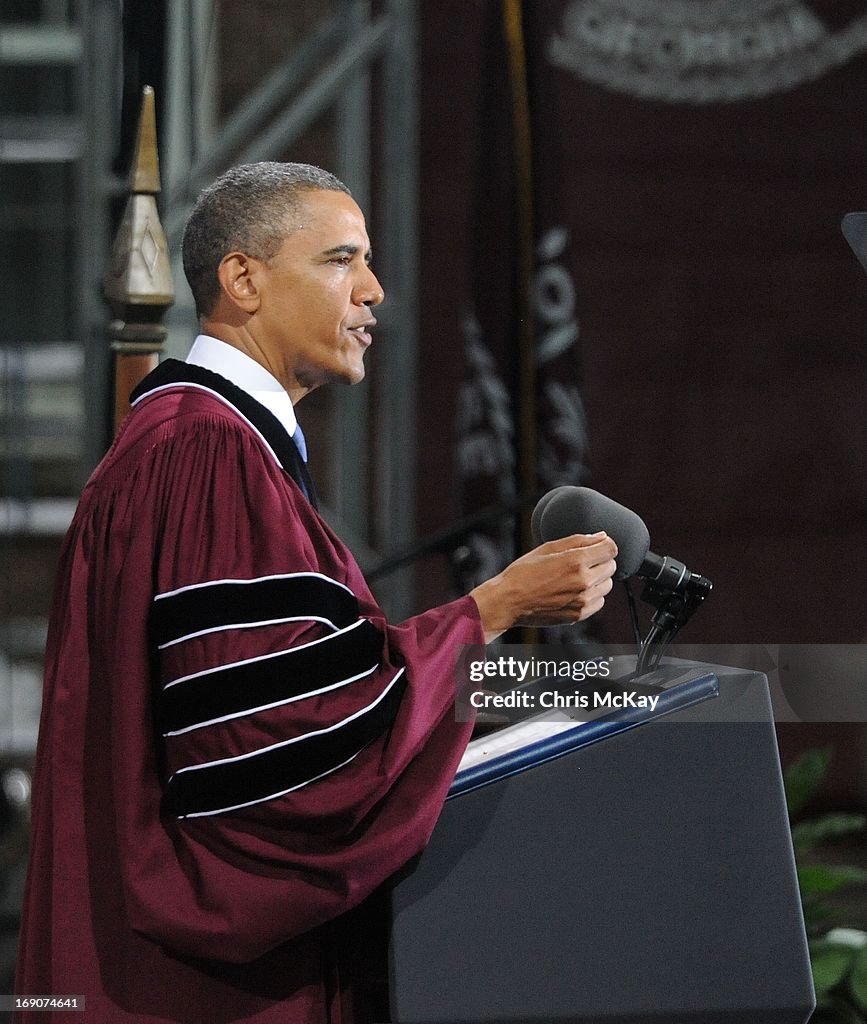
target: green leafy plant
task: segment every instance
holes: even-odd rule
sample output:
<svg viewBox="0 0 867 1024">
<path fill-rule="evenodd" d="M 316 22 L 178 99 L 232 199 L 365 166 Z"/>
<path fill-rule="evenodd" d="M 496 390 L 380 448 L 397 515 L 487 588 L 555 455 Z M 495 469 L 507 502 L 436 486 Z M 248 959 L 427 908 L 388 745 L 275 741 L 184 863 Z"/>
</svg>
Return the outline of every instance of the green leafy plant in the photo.
<svg viewBox="0 0 867 1024">
<path fill-rule="evenodd" d="M 815 855 L 819 848 L 841 837 L 865 831 L 867 816 L 860 814 L 828 813 L 799 821 L 791 828 L 818 1007 L 812 1021 L 841 1022 L 845 1024 L 865 1024 L 867 1020 L 867 932 L 853 928 L 833 926 L 834 919 L 841 911 L 828 899 L 849 886 L 867 883 L 867 871 L 859 867 L 817 862 Z M 786 796 L 790 818 L 795 818 L 815 795 L 824 779 L 832 757 L 832 750 L 828 748 L 809 751 L 787 769 L 785 775 Z"/>
</svg>

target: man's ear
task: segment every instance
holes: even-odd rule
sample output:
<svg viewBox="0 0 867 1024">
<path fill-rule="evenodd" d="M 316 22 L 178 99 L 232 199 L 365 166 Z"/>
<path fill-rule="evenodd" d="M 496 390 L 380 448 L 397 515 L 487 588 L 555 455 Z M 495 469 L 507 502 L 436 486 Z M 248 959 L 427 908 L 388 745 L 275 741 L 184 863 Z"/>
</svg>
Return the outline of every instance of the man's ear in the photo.
<svg viewBox="0 0 867 1024">
<path fill-rule="evenodd" d="M 258 276 L 259 261 L 240 252 L 232 252 L 223 257 L 216 272 L 223 294 L 233 306 L 250 316 L 258 310 L 261 299 Z"/>
</svg>

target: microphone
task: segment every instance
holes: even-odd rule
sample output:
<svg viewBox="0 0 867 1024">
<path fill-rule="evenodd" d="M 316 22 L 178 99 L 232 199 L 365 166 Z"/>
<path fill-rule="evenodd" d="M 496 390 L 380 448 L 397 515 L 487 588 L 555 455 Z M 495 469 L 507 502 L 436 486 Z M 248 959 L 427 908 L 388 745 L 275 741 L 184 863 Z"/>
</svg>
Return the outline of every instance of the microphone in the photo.
<svg viewBox="0 0 867 1024">
<path fill-rule="evenodd" d="M 603 530 L 613 538 L 618 548 L 616 579 L 621 580 L 637 574 L 667 591 L 682 591 L 697 588 L 705 593 L 711 589 L 712 583 L 701 575 L 692 572 L 681 562 L 669 556 L 660 556 L 650 551 L 650 536 L 644 521 L 633 511 L 590 488 L 566 485 L 556 488 L 542 497 L 535 507 L 531 521 L 532 530 L 537 542 L 551 541 L 579 533 L 590 534 Z"/>
<path fill-rule="evenodd" d="M 851 212 L 844 216 L 841 223 L 841 229 L 844 236 L 864 269 L 867 270 L 867 213 L 861 212 Z"/>
</svg>

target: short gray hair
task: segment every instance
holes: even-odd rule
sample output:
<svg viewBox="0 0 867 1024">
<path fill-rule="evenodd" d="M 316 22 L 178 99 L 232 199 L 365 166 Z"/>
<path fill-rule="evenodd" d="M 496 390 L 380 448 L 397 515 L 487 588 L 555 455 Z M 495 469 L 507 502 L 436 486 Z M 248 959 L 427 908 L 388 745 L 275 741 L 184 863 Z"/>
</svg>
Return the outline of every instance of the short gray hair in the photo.
<svg viewBox="0 0 867 1024">
<path fill-rule="evenodd" d="M 317 190 L 340 191 L 350 194 L 349 189 L 334 175 L 318 167 L 300 163 L 261 162 L 233 167 L 200 193 L 186 226 L 182 244 L 183 267 L 200 316 L 211 313 L 219 294 L 218 266 L 228 252 L 239 251 L 263 261 L 273 258 L 292 229 L 291 220 L 300 211 L 303 192 Z"/>
</svg>

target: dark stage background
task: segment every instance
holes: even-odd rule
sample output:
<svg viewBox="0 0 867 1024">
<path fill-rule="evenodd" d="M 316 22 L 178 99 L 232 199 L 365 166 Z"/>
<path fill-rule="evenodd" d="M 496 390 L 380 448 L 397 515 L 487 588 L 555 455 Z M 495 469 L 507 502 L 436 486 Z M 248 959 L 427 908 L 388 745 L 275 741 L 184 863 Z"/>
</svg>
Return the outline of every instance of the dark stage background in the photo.
<svg viewBox="0 0 867 1024">
<path fill-rule="evenodd" d="M 674 555 L 715 581 L 714 593 L 683 639 L 719 643 L 861 642 L 867 635 L 863 574 L 867 545 L 867 421 L 864 404 L 867 280 L 838 230 L 843 213 L 867 205 L 867 42 L 865 5 L 717 4 L 536 2 L 525 4 L 524 30 L 533 144 L 534 331 L 537 361 L 535 385 L 516 369 L 520 334 L 520 161 L 516 174 L 511 134 L 513 103 L 500 5 L 444 0 L 422 5 L 422 382 L 420 480 L 451 480 L 448 506 L 423 484 L 418 505 L 422 533 L 504 496 L 502 476 L 514 470 L 521 401 L 534 391 L 538 487 L 585 482 L 638 510 L 650 527 L 654 550 Z M 624 599 L 613 597 L 594 631 L 606 639 L 626 639 L 630 633 Z M 424 604 L 446 595 L 451 582 L 441 562 L 420 576 Z M 492 546 L 503 550 L 511 536 L 500 530 Z"/>
</svg>

